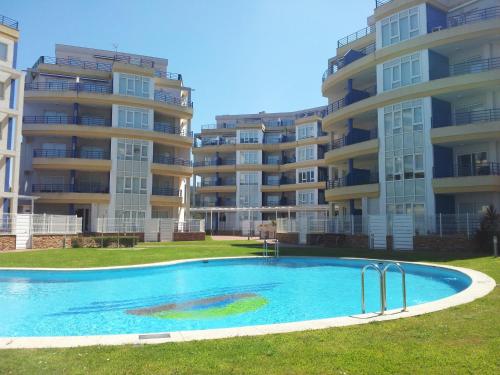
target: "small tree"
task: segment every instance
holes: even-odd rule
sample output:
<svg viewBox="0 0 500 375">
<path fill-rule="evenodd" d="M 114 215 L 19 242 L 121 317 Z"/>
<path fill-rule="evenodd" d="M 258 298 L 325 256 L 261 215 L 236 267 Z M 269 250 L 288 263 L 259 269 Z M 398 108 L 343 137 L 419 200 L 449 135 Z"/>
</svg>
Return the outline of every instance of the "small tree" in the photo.
<svg viewBox="0 0 500 375">
<path fill-rule="evenodd" d="M 499 236 L 500 232 L 500 214 L 496 210 L 492 204 L 487 209 L 482 219 L 481 218 L 480 226 L 476 234 L 476 238 L 479 244 L 481 250 L 487 251 L 491 248 L 493 239 L 495 235 Z"/>
</svg>

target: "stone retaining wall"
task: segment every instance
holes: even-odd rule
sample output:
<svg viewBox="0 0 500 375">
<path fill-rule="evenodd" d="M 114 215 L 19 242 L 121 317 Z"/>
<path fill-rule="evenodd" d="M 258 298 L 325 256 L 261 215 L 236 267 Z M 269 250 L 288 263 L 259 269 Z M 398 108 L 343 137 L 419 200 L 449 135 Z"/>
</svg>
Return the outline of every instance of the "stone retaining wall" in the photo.
<svg viewBox="0 0 500 375">
<path fill-rule="evenodd" d="M 299 233 L 276 233 L 276 239 L 283 243 L 288 244 L 299 244 Z"/>
<path fill-rule="evenodd" d="M 0 235 L 0 251 L 4 251 L 15 250 L 16 248 L 16 236 L 14 235 Z"/>
<path fill-rule="evenodd" d="M 66 237 L 63 235 L 57 235 L 50 234 L 46 235 L 32 235 L 32 249 L 39 249 L 62 248 L 72 248 L 71 241 L 73 237 L 72 235 L 67 235 Z M 65 241 L 66 239 L 66 244 L 64 247 Z"/>
<path fill-rule="evenodd" d="M 204 241 L 205 239 L 205 232 L 174 232 L 173 235 L 173 241 Z"/>
</svg>

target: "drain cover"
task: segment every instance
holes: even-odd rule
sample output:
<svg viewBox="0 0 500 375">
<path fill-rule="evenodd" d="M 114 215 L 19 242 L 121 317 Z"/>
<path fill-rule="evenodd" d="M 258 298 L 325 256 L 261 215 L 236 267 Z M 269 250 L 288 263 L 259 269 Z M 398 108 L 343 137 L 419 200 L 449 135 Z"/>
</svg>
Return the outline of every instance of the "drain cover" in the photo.
<svg viewBox="0 0 500 375">
<path fill-rule="evenodd" d="M 170 333 L 161 333 L 157 334 L 147 334 L 139 335 L 139 340 L 156 339 L 169 338 L 171 337 Z"/>
</svg>

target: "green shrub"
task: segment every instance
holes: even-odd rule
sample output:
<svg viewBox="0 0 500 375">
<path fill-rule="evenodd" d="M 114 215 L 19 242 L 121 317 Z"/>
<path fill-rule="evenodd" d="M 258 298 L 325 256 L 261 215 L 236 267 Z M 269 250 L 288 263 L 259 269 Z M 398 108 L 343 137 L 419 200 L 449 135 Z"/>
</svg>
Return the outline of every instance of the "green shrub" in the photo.
<svg viewBox="0 0 500 375">
<path fill-rule="evenodd" d="M 72 240 L 72 246 L 82 248 L 100 248 L 119 247 L 130 248 L 135 246 L 139 239 L 139 237 L 135 236 L 87 236 L 83 237 L 79 237 Z"/>
</svg>

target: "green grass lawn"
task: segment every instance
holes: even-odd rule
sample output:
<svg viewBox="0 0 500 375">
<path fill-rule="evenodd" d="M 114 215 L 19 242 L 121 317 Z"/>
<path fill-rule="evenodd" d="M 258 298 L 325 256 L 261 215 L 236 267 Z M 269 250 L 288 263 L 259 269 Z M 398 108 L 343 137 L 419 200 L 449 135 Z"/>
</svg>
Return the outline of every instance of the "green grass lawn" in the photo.
<svg viewBox="0 0 500 375">
<path fill-rule="evenodd" d="M 202 374 L 207 373 L 224 374 L 228 373 L 247 374 L 488 374 L 500 374 L 500 293 L 497 288 L 487 296 L 472 303 L 423 316 L 357 326 L 266 336 L 156 345 L 109 347 L 89 347 L 66 349 L 0 350 L 0 374 L 121 374 Z M 254 255 L 259 253 L 261 244 L 245 241 L 208 241 L 202 242 L 173 243 L 165 245 L 140 245 L 141 249 L 129 250 L 73 249 L 0 254 L 0 266 L 77 267 L 87 267 L 138 264 L 197 257 Z M 500 260 L 485 256 L 454 257 L 432 253 L 406 253 L 349 249 L 307 248 L 282 248 L 282 255 L 312 255 L 365 257 L 432 262 L 467 267 L 487 273 L 498 281 L 500 277 Z"/>
</svg>

